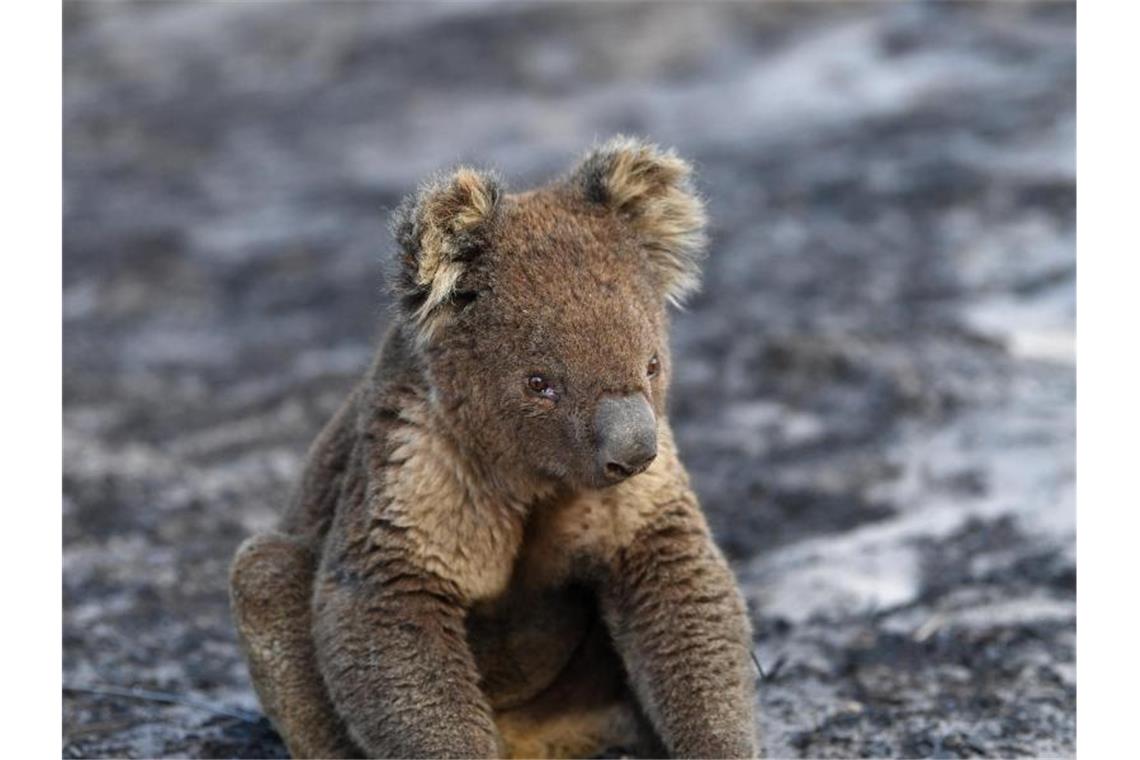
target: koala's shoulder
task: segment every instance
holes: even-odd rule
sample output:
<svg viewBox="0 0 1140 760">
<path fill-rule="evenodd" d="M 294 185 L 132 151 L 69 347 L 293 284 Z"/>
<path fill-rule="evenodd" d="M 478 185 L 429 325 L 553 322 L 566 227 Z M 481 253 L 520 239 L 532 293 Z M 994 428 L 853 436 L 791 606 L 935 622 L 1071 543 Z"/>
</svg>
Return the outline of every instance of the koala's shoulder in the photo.
<svg viewBox="0 0 1140 760">
<path fill-rule="evenodd" d="M 502 498 L 449 438 L 435 425 L 426 399 L 409 392 L 380 413 L 382 418 L 372 453 L 366 460 L 371 492 L 366 499 L 366 544 L 386 554 L 397 552 L 413 564 L 451 584 L 468 602 L 497 596 L 506 589 L 523 536 L 524 516 L 521 506 Z"/>
</svg>

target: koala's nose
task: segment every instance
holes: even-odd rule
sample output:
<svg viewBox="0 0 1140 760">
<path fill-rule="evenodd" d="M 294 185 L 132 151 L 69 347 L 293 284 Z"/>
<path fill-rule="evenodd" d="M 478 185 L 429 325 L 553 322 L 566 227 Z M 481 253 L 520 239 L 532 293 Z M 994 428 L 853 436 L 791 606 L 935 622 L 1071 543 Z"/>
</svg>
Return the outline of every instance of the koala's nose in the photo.
<svg viewBox="0 0 1140 760">
<path fill-rule="evenodd" d="M 595 429 L 598 441 L 597 464 L 601 481 L 615 483 L 644 471 L 657 456 L 657 433 L 655 415 L 644 395 L 638 393 L 621 397 L 609 396 L 603 397 L 599 403 L 595 416 Z"/>
</svg>

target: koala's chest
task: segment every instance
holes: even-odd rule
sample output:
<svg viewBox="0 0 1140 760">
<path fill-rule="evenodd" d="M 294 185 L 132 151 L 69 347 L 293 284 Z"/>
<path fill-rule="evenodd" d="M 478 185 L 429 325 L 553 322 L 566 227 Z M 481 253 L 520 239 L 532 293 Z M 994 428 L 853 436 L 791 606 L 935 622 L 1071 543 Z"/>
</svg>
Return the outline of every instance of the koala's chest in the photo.
<svg viewBox="0 0 1140 760">
<path fill-rule="evenodd" d="M 629 532 L 628 519 L 616 500 L 596 493 L 557 500 L 537 507 L 527 524 L 513 574 L 513 585 L 536 589 L 552 588 L 586 579 L 608 566 Z"/>
<path fill-rule="evenodd" d="M 540 591 L 516 587 L 499 599 L 475 605 L 469 614 L 467 624 L 468 642 L 481 675 L 481 684 L 493 708 L 505 709 L 522 704 L 548 687 L 564 671 L 597 619 L 596 604 L 590 590 L 581 587 L 568 586 Z"/>
<path fill-rule="evenodd" d="M 481 673 L 483 686 L 492 705 L 501 710 L 520 704 L 544 690 L 562 673 L 593 627 L 598 625 L 597 602 L 590 583 L 591 572 L 612 550 L 611 519 L 602 502 L 578 499 L 544 504 L 531 515 L 505 592 L 476 604 L 468 620 L 468 639 Z"/>
<path fill-rule="evenodd" d="M 568 668 L 572 657 L 589 635 L 600 626 L 594 583 L 612 560 L 629 531 L 628 517 L 618 506 L 620 502 L 599 494 L 560 499 L 537 506 L 528 520 L 505 592 L 476 604 L 468 621 L 468 639 L 479 667 L 487 696 L 496 710 L 518 705 L 545 689 Z"/>
</svg>

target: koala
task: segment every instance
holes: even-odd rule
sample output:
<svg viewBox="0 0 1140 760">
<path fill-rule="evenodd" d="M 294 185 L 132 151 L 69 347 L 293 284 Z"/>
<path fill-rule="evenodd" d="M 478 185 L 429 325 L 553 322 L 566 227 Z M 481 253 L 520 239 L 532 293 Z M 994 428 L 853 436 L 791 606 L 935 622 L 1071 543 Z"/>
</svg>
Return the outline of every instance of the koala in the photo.
<svg viewBox="0 0 1140 760">
<path fill-rule="evenodd" d="M 275 532 L 250 538 L 238 550 L 231 573 L 232 612 L 255 688 L 267 713 L 296 757 L 579 757 L 617 750 L 645 756 L 754 757 L 758 753 L 749 615 L 730 569 L 714 542 L 677 451 L 665 411 L 672 365 L 668 344 L 669 309 L 697 287 L 706 218 L 686 161 L 653 145 L 621 136 L 592 149 L 569 174 L 539 189 L 509 195 L 495 175 L 462 167 L 427 184 L 394 214 L 393 321 L 371 368 L 312 445 L 297 493 Z"/>
</svg>

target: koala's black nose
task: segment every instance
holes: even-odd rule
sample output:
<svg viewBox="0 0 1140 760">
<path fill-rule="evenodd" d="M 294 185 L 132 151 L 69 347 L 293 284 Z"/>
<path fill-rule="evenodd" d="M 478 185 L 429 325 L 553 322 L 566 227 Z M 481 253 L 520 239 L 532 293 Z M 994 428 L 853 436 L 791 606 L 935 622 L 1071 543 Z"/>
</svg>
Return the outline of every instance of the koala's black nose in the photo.
<svg viewBox="0 0 1140 760">
<path fill-rule="evenodd" d="M 655 458 L 657 453 L 657 431 L 654 413 L 644 395 L 637 393 L 622 397 L 610 396 L 603 397 L 599 403 L 595 416 L 595 428 L 598 442 L 597 459 L 599 478 L 602 482 L 615 483 L 645 470 Z"/>
</svg>

